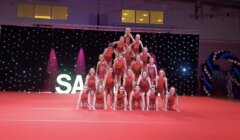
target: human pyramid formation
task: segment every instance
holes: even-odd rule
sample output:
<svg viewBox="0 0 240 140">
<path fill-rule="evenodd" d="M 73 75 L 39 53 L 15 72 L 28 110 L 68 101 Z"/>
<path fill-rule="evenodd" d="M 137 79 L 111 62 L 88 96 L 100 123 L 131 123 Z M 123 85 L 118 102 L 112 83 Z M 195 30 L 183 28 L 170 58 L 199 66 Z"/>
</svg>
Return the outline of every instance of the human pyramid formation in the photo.
<svg viewBox="0 0 240 140">
<path fill-rule="evenodd" d="M 162 103 L 162 110 L 169 111 L 167 110 L 172 109 L 173 105 L 176 105 L 176 111 L 179 111 L 178 106 L 178 98 L 175 87 L 171 87 L 168 91 L 168 82 L 167 78 L 163 69 L 160 69 L 158 73 L 154 60 L 148 52 L 148 48 L 143 46 L 142 42 L 140 39 L 140 35 L 136 33 L 135 40 L 132 35 L 130 28 L 126 28 L 125 35 L 120 37 L 118 41 L 108 44 L 108 47 L 104 50 L 103 54 L 100 54 L 96 69 L 91 68 L 85 80 L 85 85 L 79 96 L 77 106 L 77 110 L 79 107 L 79 103 L 82 107 L 84 100 L 87 102 L 89 110 L 95 110 L 96 100 L 103 100 L 104 109 L 107 110 L 107 97 L 109 94 L 110 98 L 111 108 L 116 111 L 118 102 L 123 102 L 124 110 L 132 110 L 134 102 L 138 102 L 144 112 L 145 108 L 148 111 L 150 108 L 150 102 L 154 102 L 154 107 L 157 112 L 158 110 L 158 95 L 160 95 Z M 115 60 L 112 59 L 115 54 Z"/>
</svg>

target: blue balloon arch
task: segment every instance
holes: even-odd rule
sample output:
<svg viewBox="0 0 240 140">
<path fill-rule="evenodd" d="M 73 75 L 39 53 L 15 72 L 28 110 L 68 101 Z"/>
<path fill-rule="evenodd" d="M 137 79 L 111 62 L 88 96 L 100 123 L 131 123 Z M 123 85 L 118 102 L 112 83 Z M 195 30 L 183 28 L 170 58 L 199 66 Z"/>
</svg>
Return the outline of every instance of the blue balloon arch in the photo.
<svg viewBox="0 0 240 140">
<path fill-rule="evenodd" d="M 202 67 L 202 71 L 203 75 L 201 79 L 202 85 L 202 87 L 205 93 L 209 96 L 212 94 L 213 85 L 212 81 L 213 75 L 213 71 L 218 69 L 218 66 L 215 64 L 214 63 L 215 60 L 224 59 L 231 63 L 232 68 L 231 69 L 230 73 L 231 81 L 239 87 L 240 87 L 240 60 L 237 56 L 232 53 L 228 51 L 221 50 L 210 54 L 205 62 Z"/>
</svg>

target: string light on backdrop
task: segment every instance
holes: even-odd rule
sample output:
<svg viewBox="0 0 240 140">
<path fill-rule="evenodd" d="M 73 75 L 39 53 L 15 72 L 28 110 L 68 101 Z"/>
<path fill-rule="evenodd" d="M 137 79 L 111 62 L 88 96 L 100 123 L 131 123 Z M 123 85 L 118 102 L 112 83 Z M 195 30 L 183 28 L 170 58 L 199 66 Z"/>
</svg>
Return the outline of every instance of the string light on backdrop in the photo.
<svg viewBox="0 0 240 140">
<path fill-rule="evenodd" d="M 124 34 L 123 32 L 103 31 L 82 30 L 70 29 L 60 29 L 32 27 L 2 26 L 1 55 L 1 61 L 0 76 L 3 77 L 0 81 L 0 90 L 15 91 L 39 91 L 43 89 L 44 84 L 47 80 L 45 76 L 47 72 L 47 67 L 51 49 L 54 49 L 56 57 L 58 70 L 58 74 L 69 74 L 72 80 L 68 82 L 73 86 L 74 78 L 78 74 L 82 75 L 84 80 L 85 76 L 90 68 L 96 66 L 98 59 L 98 55 L 102 53 L 109 43 L 116 41 Z M 180 94 L 193 94 L 196 92 L 197 82 L 197 65 L 198 59 L 199 35 L 180 34 L 160 33 L 142 33 L 138 32 L 141 36 L 142 43 L 149 48 L 149 52 L 153 55 L 156 61 L 158 69 L 163 68 L 166 72 L 170 86 L 175 86 Z M 136 32 L 131 33 L 135 36 Z"/>
<path fill-rule="evenodd" d="M 186 70 L 187 72 L 186 68 L 182 68 L 182 70 L 185 74 Z"/>
<path fill-rule="evenodd" d="M 213 88 L 212 80 L 213 78 L 213 70 L 217 70 L 218 67 L 215 63 L 214 65 L 214 61 L 220 59 L 224 59 L 230 62 L 231 62 L 232 68 L 231 72 L 230 73 L 231 78 L 230 78 L 234 84 L 235 83 L 238 86 L 240 86 L 240 59 L 230 52 L 229 51 L 225 51 L 221 50 L 213 53 L 209 55 L 203 66 L 203 67 L 202 71 L 204 75 L 203 75 L 202 79 L 203 87 L 202 87 L 205 93 L 210 96 Z"/>
</svg>

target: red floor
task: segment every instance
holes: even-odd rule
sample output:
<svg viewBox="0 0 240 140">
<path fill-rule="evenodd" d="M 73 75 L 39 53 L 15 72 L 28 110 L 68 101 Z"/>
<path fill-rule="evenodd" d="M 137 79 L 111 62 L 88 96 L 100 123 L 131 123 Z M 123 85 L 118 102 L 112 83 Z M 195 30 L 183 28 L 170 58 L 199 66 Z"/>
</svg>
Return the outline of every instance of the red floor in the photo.
<svg viewBox="0 0 240 140">
<path fill-rule="evenodd" d="M 172 111 L 168 112 L 161 111 L 157 112 L 153 111 L 146 112 L 138 111 L 113 111 L 109 109 L 108 111 L 98 110 L 94 111 L 82 110 L 75 110 L 77 95 L 38 94 L 16 93 L 0 93 L 0 140 L 76 140 L 74 139 L 82 140 L 86 139 L 91 140 L 102 139 L 106 140 L 110 139 L 115 140 L 131 139 L 142 140 L 164 140 L 179 139 L 184 140 L 188 139 L 195 140 L 212 139 L 221 140 L 240 140 L 240 104 L 234 102 L 226 101 L 205 97 L 180 97 L 180 113 Z"/>
</svg>

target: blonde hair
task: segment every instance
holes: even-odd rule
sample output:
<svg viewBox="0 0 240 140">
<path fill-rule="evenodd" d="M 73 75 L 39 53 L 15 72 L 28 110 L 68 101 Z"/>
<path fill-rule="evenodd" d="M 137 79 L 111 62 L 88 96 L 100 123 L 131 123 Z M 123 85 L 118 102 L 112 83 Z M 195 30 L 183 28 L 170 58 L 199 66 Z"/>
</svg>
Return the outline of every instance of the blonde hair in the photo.
<svg viewBox="0 0 240 140">
<path fill-rule="evenodd" d="M 124 30 L 127 31 L 125 30 L 130 30 L 131 32 L 131 28 L 128 27 Z"/>
</svg>

